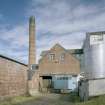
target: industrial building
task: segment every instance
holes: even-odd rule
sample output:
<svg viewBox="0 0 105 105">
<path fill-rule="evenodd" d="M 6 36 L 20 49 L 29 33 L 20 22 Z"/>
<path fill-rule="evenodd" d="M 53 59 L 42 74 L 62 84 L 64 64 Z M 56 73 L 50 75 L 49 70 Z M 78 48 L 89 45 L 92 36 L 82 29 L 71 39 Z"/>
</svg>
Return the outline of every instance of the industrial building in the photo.
<svg viewBox="0 0 105 105">
<path fill-rule="evenodd" d="M 77 85 L 78 87 L 77 81 L 77 77 L 80 72 L 80 60 L 83 55 L 83 50 L 81 49 L 66 49 L 59 44 L 57 43 L 50 49 L 46 51 L 42 51 L 41 55 L 41 59 L 39 60 L 38 69 L 33 70 L 31 69 L 30 71 L 32 78 L 31 78 L 29 87 L 30 89 L 30 93 L 33 94 L 33 93 L 36 94 L 36 92 L 40 91 L 41 92 L 51 92 L 62 91 L 62 90 L 66 92 L 66 91 L 68 92 L 73 91 L 77 91 Z"/>
<path fill-rule="evenodd" d="M 105 31 L 99 32 L 94 32 L 86 33 L 86 38 L 84 42 L 83 49 L 66 49 L 59 44 L 58 43 L 56 44 L 51 48 L 45 51 L 42 51 L 41 55 L 41 59 L 39 61 L 37 65 L 36 62 L 36 58 L 35 29 L 35 19 L 32 15 L 29 20 L 29 61 L 28 65 L 22 63 L 14 59 L 1 55 L 0 56 L 0 98 L 6 97 L 10 97 L 20 95 L 26 94 L 27 92 L 31 94 L 31 95 L 35 94 L 39 92 L 54 92 L 55 90 L 66 91 L 75 91 L 79 90 L 79 95 L 82 100 L 87 100 L 89 97 L 94 96 L 105 94 L 105 66 L 104 68 L 105 62 Z M 78 82 L 79 78 L 78 75 L 82 73 L 82 77 L 80 80 L 78 85 Z"/>
<path fill-rule="evenodd" d="M 29 87 L 34 84 L 35 78 L 32 84 L 31 83 L 31 79 L 33 78 L 31 78 L 34 74 L 36 72 L 32 71 L 30 71 L 34 69 L 34 70 L 38 69 L 38 65 L 36 65 L 35 58 L 36 54 L 35 53 L 35 19 L 32 15 L 32 17 L 30 17 L 29 22 L 29 65 L 27 65 L 18 61 L 18 60 L 8 57 L 4 56 L 5 55 L 0 55 L 0 99 L 3 98 L 7 97 L 11 97 L 21 95 L 25 95 L 23 94 L 29 93 L 29 89 L 30 89 Z M 36 89 L 36 86 L 35 87 Z"/>
<path fill-rule="evenodd" d="M 35 38 L 34 40 L 35 36 L 35 20 L 33 16 L 31 18 L 30 16 L 29 23 L 29 65 L 27 65 L 18 61 L 18 60 L 8 57 L 4 56 L 5 55 L 0 55 L 0 99 L 3 98 L 7 97 L 11 97 L 21 95 L 25 95 L 23 94 L 29 93 L 29 91 L 31 84 L 30 85 L 31 81 L 30 78 L 32 77 L 35 72 L 29 70 L 35 69 L 34 70 L 38 68 L 37 64 L 36 66 L 35 57 Z M 33 85 L 35 80 L 34 80 L 32 84 Z M 36 89 L 36 86 L 35 87 Z"/>
<path fill-rule="evenodd" d="M 41 59 L 40 59 L 38 64 L 36 64 L 36 52 L 35 27 L 35 19 L 32 15 L 29 20 L 29 61 L 28 65 L 22 63 L 18 61 L 2 55 L 0 55 L 0 97 L 4 97 L 15 96 L 20 95 L 28 93 L 27 92 L 31 94 L 35 94 L 39 92 L 48 92 L 54 90 L 64 90 L 75 91 L 77 88 L 77 76 L 80 72 L 81 63 L 83 55 L 83 50 L 81 49 L 66 49 L 59 44 L 55 44 L 52 48 L 47 50 L 48 51 L 42 51 L 41 55 Z"/>
<path fill-rule="evenodd" d="M 74 49 L 70 50 L 70 49 L 68 50 L 63 47 L 59 44 L 55 44 L 50 50 L 44 51 L 41 53 L 41 58 L 39 62 L 39 69 L 40 83 L 39 81 L 40 85 L 40 89 L 43 90 L 41 91 L 48 90 L 48 88 L 53 89 L 68 90 L 72 90 L 71 91 L 76 89 L 77 87 L 77 76 L 80 72 L 80 58 L 83 53 L 82 49 Z"/>
<path fill-rule="evenodd" d="M 90 97 L 92 96 L 96 96 L 100 95 L 105 94 L 105 31 L 101 31 L 103 32 L 95 32 L 87 33 L 86 36 L 86 41 L 85 39 L 83 47 L 84 53 L 83 58 L 84 66 L 82 70 L 84 70 L 84 78 L 80 81 L 79 86 L 79 94 L 82 100 L 86 100 Z"/>
<path fill-rule="evenodd" d="M 28 69 L 27 65 L 23 64 L 24 63 L 18 62 L 18 61 L 2 55 L 0 55 L 0 99 L 6 97 L 11 97 L 19 95 L 22 95 L 27 93 L 27 88 L 28 90 L 27 85 L 27 81 L 28 83 L 27 78 L 27 69 Z"/>
<path fill-rule="evenodd" d="M 42 92 L 46 92 L 51 90 L 51 91 L 55 89 L 61 90 L 75 90 L 76 87 L 77 89 L 77 76 L 80 72 L 80 61 L 83 54 L 83 50 L 81 49 L 71 49 L 73 50 L 63 48 L 60 44 L 56 44 L 50 49 L 46 51 L 42 51 L 41 55 L 41 59 L 39 61 L 38 65 L 38 69 L 36 69 L 36 63 L 35 58 L 36 60 L 35 45 L 35 18 L 33 17 L 30 18 L 29 31 L 29 71 L 29 92 L 32 94 L 34 94 L 39 91 Z"/>
</svg>

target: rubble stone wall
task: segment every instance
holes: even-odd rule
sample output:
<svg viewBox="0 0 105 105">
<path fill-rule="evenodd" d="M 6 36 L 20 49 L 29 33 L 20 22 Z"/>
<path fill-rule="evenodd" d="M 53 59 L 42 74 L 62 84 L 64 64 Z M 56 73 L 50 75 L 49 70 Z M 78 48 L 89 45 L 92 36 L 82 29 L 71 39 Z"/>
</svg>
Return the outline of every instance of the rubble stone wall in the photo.
<svg viewBox="0 0 105 105">
<path fill-rule="evenodd" d="M 27 71 L 28 67 L 25 65 L 11 60 L 1 57 L 0 58 L 0 97 L 9 97 L 21 95 L 25 94 L 27 91 L 27 81 L 28 83 L 27 78 Z"/>
</svg>

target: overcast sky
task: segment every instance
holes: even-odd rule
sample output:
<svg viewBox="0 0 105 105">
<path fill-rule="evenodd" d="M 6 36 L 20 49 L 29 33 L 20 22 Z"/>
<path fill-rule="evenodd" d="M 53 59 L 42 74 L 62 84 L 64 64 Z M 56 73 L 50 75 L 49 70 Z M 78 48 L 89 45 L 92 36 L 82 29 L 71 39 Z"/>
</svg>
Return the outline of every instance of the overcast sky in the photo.
<svg viewBox="0 0 105 105">
<path fill-rule="evenodd" d="M 54 44 L 59 43 L 66 49 L 81 48 L 85 37 L 85 33 L 87 32 L 98 31 L 105 31 L 105 0 L 0 0 L 0 54 L 2 54 L 11 57 L 9 58 L 14 58 L 26 63 L 28 62 L 28 25 L 29 17 L 33 15 L 36 19 L 36 36 L 37 56 L 37 61 L 38 61 L 41 51 L 50 49 Z"/>
</svg>

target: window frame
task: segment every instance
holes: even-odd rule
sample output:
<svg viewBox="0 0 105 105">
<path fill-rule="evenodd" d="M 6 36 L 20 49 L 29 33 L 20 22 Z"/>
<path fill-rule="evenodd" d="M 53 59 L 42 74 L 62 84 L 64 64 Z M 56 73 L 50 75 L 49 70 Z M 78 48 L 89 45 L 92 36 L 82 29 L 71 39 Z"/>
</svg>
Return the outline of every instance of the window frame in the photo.
<svg viewBox="0 0 105 105">
<path fill-rule="evenodd" d="M 48 57 L 50 61 L 56 60 L 55 59 L 55 54 L 54 53 L 50 53 Z"/>
<path fill-rule="evenodd" d="M 65 59 L 65 53 L 61 53 L 63 54 L 60 54 L 60 61 L 64 61 Z"/>
</svg>

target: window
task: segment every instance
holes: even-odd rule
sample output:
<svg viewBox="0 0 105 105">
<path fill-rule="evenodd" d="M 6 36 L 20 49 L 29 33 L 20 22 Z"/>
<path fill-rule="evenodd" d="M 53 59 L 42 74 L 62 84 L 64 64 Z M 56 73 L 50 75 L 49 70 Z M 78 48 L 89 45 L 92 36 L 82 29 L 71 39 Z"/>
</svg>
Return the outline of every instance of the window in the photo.
<svg viewBox="0 0 105 105">
<path fill-rule="evenodd" d="M 69 76 L 71 77 L 67 77 L 63 76 L 65 77 L 57 77 L 57 80 L 69 80 L 73 77 Z"/>
<path fill-rule="evenodd" d="M 49 60 L 54 60 L 55 58 L 55 54 L 49 54 Z"/>
<path fill-rule="evenodd" d="M 36 70 L 36 65 L 34 64 L 31 65 L 31 70 Z"/>
<path fill-rule="evenodd" d="M 62 55 L 61 53 L 60 60 L 60 61 L 64 61 L 65 57 L 65 56 L 64 52 Z"/>
</svg>

